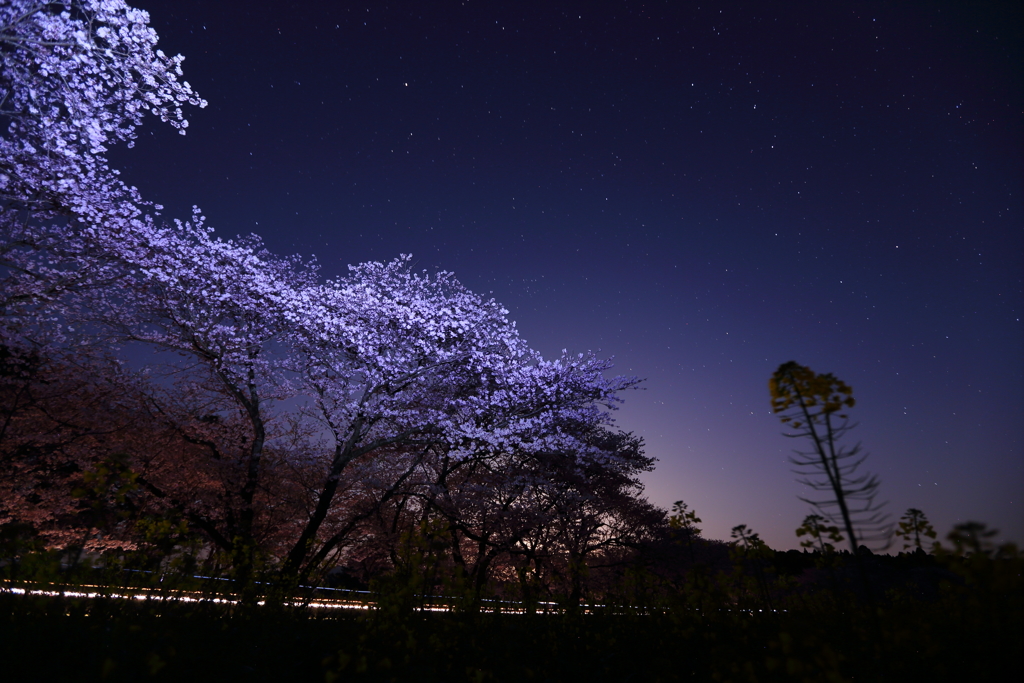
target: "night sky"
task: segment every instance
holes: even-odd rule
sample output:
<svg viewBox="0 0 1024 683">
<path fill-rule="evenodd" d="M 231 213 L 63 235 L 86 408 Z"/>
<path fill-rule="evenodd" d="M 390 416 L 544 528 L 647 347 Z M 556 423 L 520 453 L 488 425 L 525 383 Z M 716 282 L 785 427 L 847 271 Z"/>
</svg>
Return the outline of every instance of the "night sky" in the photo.
<svg viewBox="0 0 1024 683">
<path fill-rule="evenodd" d="M 976 519 L 1003 530 L 997 540 L 1024 541 L 1024 231 L 1022 227 L 1022 17 L 1019 3 L 903 3 L 459 2 L 317 3 L 134 0 L 150 14 L 165 52 L 185 54 L 185 77 L 211 105 L 191 112 L 187 137 L 148 120 L 135 150 L 113 150 L 114 166 L 170 215 L 186 217 L 197 203 L 221 236 L 257 232 L 276 253 L 316 255 L 326 276 L 341 275 L 349 264 L 413 253 L 419 268 L 453 271 L 464 284 L 505 304 L 526 340 L 547 356 L 590 349 L 615 358 L 616 372 L 645 377 L 644 389 L 628 393 L 617 424 L 644 437 L 658 469 L 644 478 L 651 501 L 666 507 L 681 498 L 696 509 L 708 537 L 729 539 L 730 527 L 745 522 L 776 548 L 798 547 L 794 530 L 809 511 L 786 459 L 793 446 L 769 408 L 768 379 L 779 364 L 790 360 L 836 375 L 854 388 L 856 430 L 895 518 L 910 506 L 923 509 L 943 536 L 957 522 Z"/>
</svg>

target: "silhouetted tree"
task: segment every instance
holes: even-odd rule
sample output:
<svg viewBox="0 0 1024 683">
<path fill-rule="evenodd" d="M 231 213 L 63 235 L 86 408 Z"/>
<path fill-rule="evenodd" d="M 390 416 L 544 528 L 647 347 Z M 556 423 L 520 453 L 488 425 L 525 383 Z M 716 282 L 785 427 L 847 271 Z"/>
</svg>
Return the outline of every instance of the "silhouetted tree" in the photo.
<svg viewBox="0 0 1024 683">
<path fill-rule="evenodd" d="M 745 580 L 752 573 L 756 589 L 769 611 L 774 609 L 768 578 L 765 573 L 769 560 L 774 558 L 774 553 L 760 537 L 758 533 L 753 532 L 744 523 L 732 528 L 731 535 L 733 539 L 731 555 L 735 564 L 735 575 L 739 582 L 740 590 L 744 589 Z"/>
<path fill-rule="evenodd" d="M 857 470 L 867 457 L 862 451 L 859 443 L 850 448 L 837 443 L 853 427 L 842 410 L 853 407 L 855 403 L 850 387 L 830 373 L 817 374 L 808 368 L 791 361 L 780 365 L 770 380 L 771 404 L 774 412 L 782 414 L 781 421 L 794 431 L 783 435 L 793 438 L 808 438 L 813 446 L 809 451 L 796 451 L 796 456 L 790 458 L 800 476 L 799 482 L 818 492 L 828 493 L 830 497 L 813 499 L 800 498 L 818 510 L 828 520 L 843 526 L 853 554 L 861 543 L 875 541 L 888 542 L 891 528 L 881 510 L 883 505 L 875 502 L 880 483 L 876 475 L 868 473 L 858 474 Z"/>
<path fill-rule="evenodd" d="M 673 504 L 672 513 L 668 518 L 669 527 L 674 531 L 673 535 L 677 534 L 685 538 L 691 561 L 694 559 L 694 539 L 701 535 L 701 529 L 696 525 L 703 521 L 696 514 L 695 510 L 690 510 L 688 504 L 680 500 Z"/>
<path fill-rule="evenodd" d="M 824 554 L 834 552 L 835 548 L 832 544 L 841 542 L 843 538 L 837 526 L 828 524 L 826 519 L 820 515 L 812 514 L 805 517 L 802 525 L 796 531 L 797 537 L 808 536 L 805 540 L 801 541 L 801 547 L 814 550 Z"/>
<path fill-rule="evenodd" d="M 967 554 L 977 556 L 987 556 L 993 553 L 993 545 L 991 539 L 997 534 L 999 530 L 988 528 L 987 524 L 981 522 L 969 521 L 954 526 L 953 530 L 947 535 L 947 539 L 953 544 L 954 552 L 958 555 Z"/>
<path fill-rule="evenodd" d="M 935 539 L 937 534 L 925 515 L 921 510 L 914 508 L 909 508 L 900 519 L 897 529 L 896 535 L 904 539 L 904 550 L 912 548 L 923 549 L 920 536 Z"/>
</svg>

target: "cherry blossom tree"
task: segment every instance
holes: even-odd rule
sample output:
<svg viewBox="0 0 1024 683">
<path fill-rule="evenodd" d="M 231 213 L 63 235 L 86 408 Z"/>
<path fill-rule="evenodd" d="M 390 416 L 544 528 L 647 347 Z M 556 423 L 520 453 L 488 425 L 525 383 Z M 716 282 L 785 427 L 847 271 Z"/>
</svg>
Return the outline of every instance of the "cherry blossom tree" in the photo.
<svg viewBox="0 0 1024 683">
<path fill-rule="evenodd" d="M 582 462 L 607 460 L 609 452 L 581 440 L 569 425 L 606 425 L 618 393 L 636 382 L 632 379 L 603 377 L 610 364 L 583 353 L 548 362 L 527 347 L 499 304 L 468 292 L 451 274 L 413 274 L 407 256 L 386 264 L 372 263 L 354 267 L 348 277 L 321 285 L 314 282 L 315 268 L 268 255 L 256 237 L 222 242 L 203 230 L 185 229 L 180 240 L 170 240 L 135 259 L 145 276 L 133 280 L 128 306 L 104 297 L 95 303 L 96 321 L 126 340 L 141 341 L 185 355 L 187 368 L 178 372 L 180 388 L 202 412 L 237 415 L 246 426 L 231 455 L 211 445 L 211 457 L 234 462 L 240 505 L 237 524 L 221 533 L 240 568 L 252 564 L 257 494 L 263 483 L 262 459 L 275 421 L 274 406 L 286 399 L 308 398 L 312 406 L 302 415 L 328 434 L 328 443 L 310 450 L 322 473 L 313 505 L 282 565 L 285 575 L 306 575 L 346 538 L 341 533 L 322 538 L 320 532 L 331 511 L 345 468 L 359 460 L 365 475 L 373 469 L 366 458 L 391 452 L 395 446 L 442 450 L 455 461 L 509 453 L 575 452 Z M 198 411 L 187 411 L 183 424 L 195 423 Z"/>
<path fill-rule="evenodd" d="M 529 603 L 544 592 L 578 602 L 590 580 L 589 569 L 601 575 L 619 563 L 664 520 L 664 512 L 645 502 L 637 475 L 652 468 L 654 460 L 643 455 L 640 439 L 602 427 L 562 424 L 563 431 L 577 430 L 577 443 L 600 449 L 606 456 L 599 459 L 573 450 L 487 453 L 456 460 L 441 448 L 417 460 L 418 470 L 403 482 L 396 496 L 381 488 L 380 500 L 390 497 L 387 505 L 378 505 L 379 514 L 365 527 L 377 546 L 376 556 L 402 565 L 411 537 L 434 545 L 433 560 L 439 564 L 428 572 L 437 578 L 454 577 L 478 604 L 486 587 L 521 588 L 521 596 Z M 365 558 L 370 542 L 357 550 Z M 440 543 L 447 552 L 440 553 L 435 544 Z"/>
<path fill-rule="evenodd" d="M 285 577 L 306 577 L 346 543 L 354 527 L 337 516 L 339 490 L 348 473 L 384 483 L 390 497 L 428 454 L 442 453 L 454 462 L 572 452 L 575 471 L 583 472 L 588 463 L 614 468 L 619 454 L 581 437 L 607 424 L 619 393 L 637 383 L 632 378 L 605 378 L 611 364 L 586 353 L 546 360 L 527 346 L 499 304 L 468 291 L 450 273 L 414 273 L 408 257 L 354 266 L 346 277 L 322 283 L 315 263 L 272 255 L 256 235 L 225 240 L 215 235 L 197 208 L 189 221 L 167 221 L 110 167 L 105 156 L 109 144 L 132 142 L 146 112 L 185 132 L 182 105 L 206 106 L 181 77 L 181 58 L 163 55 L 145 13 L 116 0 L 71 0 L 51 3 L 16 0 L 0 5 L 0 116 L 7 125 L 0 140 L 0 303 L 7 345 L 20 341 L 43 350 L 87 339 L 102 346 L 140 344 L 172 354 L 172 360 L 140 374 L 144 409 L 186 448 L 194 472 L 208 472 L 205 497 L 179 467 L 134 474 L 139 487 L 168 510 L 176 510 L 229 555 L 241 584 L 250 582 L 258 553 L 273 555 Z M 302 473 L 298 506 L 275 505 L 274 498 L 289 495 L 280 480 L 288 470 Z M 272 508 L 297 511 L 288 521 L 267 511 Z"/>
<path fill-rule="evenodd" d="M 286 565 L 298 569 L 332 505 L 342 471 L 353 461 L 397 444 L 444 452 L 444 457 L 456 462 L 509 453 L 538 453 L 565 448 L 580 453 L 583 460 L 604 458 L 608 454 L 581 441 L 573 432 L 562 428 L 571 421 L 595 425 L 607 423 L 618 393 L 634 384 L 636 379 L 603 377 L 610 364 L 585 353 L 548 362 L 526 346 L 502 307 L 465 289 L 451 274 L 415 274 L 407 256 L 386 264 L 371 263 L 355 267 L 348 278 L 322 286 L 309 299 L 314 307 L 299 324 L 304 379 L 315 398 L 320 420 L 333 437 L 333 447 L 325 461 L 326 479 L 316 506 Z M 343 540 L 337 536 L 326 538 L 312 557 L 314 565 Z"/>
</svg>

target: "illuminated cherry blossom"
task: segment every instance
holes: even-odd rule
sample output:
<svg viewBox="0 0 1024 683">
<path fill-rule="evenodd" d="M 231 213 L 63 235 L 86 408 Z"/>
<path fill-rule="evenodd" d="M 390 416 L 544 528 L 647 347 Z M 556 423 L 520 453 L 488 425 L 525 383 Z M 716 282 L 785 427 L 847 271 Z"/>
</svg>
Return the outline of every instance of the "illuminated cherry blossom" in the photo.
<svg viewBox="0 0 1024 683">
<path fill-rule="evenodd" d="M 110 250 L 122 241 L 139 242 L 156 226 L 142 210 L 146 205 L 135 188 L 123 183 L 104 155 L 110 144 L 124 142 L 131 146 L 146 112 L 184 132 L 188 123 L 181 108 L 185 105 L 207 106 L 181 77 L 182 56 L 169 57 L 157 48 L 157 33 L 148 25 L 149 15 L 118 0 L 79 0 L 47 3 L 30 0 L 13 0 L 0 4 L 0 172 L 0 265 L 4 266 L 2 306 L 7 317 L 15 314 L 18 305 L 38 306 L 60 301 L 67 292 L 114 281 L 120 274 L 120 262 Z"/>
<path fill-rule="evenodd" d="M 294 522 L 294 541 L 281 558 L 288 573 L 307 571 L 346 539 L 325 527 L 347 467 L 359 460 L 362 475 L 372 477 L 374 458 L 393 456 L 397 447 L 429 447 L 456 461 L 549 453 L 566 454 L 569 469 L 581 474 L 589 464 L 613 466 L 618 453 L 579 437 L 607 424 L 619 393 L 637 383 L 634 378 L 605 378 L 611 364 L 590 354 L 568 354 L 549 361 L 528 347 L 500 304 L 466 290 L 451 273 L 414 273 L 410 257 L 353 266 L 347 276 L 323 283 L 315 262 L 274 256 L 255 235 L 226 239 L 216 236 L 197 207 L 191 219 L 167 221 L 111 168 L 105 156 L 109 144 L 132 142 L 146 112 L 185 132 L 182 105 L 206 106 L 181 77 L 181 58 L 163 55 L 146 13 L 114 0 L 80 0 L 43 4 L 17 0 L 0 6 L 0 114 L 7 125 L 0 140 L 0 254 L 4 344 L 31 337 L 36 347 L 85 339 L 144 345 L 174 353 L 163 384 L 154 384 L 149 401 L 159 415 L 190 443 L 207 445 L 209 457 L 218 460 L 230 515 L 199 514 L 171 481 L 149 482 L 147 490 L 163 497 L 165 507 L 181 510 L 228 553 L 244 576 L 253 569 L 262 491 L 270 490 L 266 453 L 293 431 L 281 425 L 306 424 L 300 432 L 319 435 L 304 446 L 306 471 L 317 472 L 305 517 Z M 231 438 L 215 443 L 202 421 L 220 416 L 232 422 Z"/>
</svg>

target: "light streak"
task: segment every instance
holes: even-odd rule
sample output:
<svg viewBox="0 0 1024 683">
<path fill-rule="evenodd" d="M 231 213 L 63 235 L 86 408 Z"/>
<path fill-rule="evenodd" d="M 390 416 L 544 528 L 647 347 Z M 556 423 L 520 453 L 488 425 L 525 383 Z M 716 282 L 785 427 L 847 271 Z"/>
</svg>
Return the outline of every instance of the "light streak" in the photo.
<svg viewBox="0 0 1024 683">
<path fill-rule="evenodd" d="M 195 592 L 145 588 L 117 589 L 108 586 L 90 585 L 80 585 L 67 588 L 36 588 L 0 586 L 0 595 L 37 596 L 57 598 L 106 599 L 182 603 L 207 603 L 217 605 L 238 605 L 242 602 L 235 597 L 214 597 Z M 354 610 L 369 611 L 378 607 L 374 600 L 311 599 L 286 601 L 280 604 L 288 607 L 301 608 L 307 607 L 319 610 Z M 480 611 L 488 613 L 524 615 L 529 611 L 520 602 L 482 599 Z M 451 613 L 457 609 L 457 604 L 426 604 L 412 608 L 415 612 Z M 538 602 L 534 614 L 547 615 L 563 615 L 566 610 L 554 602 Z M 580 605 L 583 614 L 608 613 L 609 606 L 598 604 Z M 755 613 L 768 612 L 788 612 L 785 610 L 739 609 L 738 612 L 747 612 L 753 617 Z M 316 587 L 312 590 L 328 590 L 369 595 L 369 591 L 360 591 Z M 646 613 L 665 611 L 653 608 L 645 608 Z M 636 608 L 622 607 L 631 613 L 636 614 Z M 259 600 L 255 605 L 266 606 L 266 600 Z M 717 611 L 735 611 L 730 608 Z M 438 596 L 442 601 L 446 596 Z"/>
<path fill-rule="evenodd" d="M 140 588 L 129 591 L 122 589 L 115 591 L 107 591 L 109 587 L 99 586 L 80 586 L 73 589 L 50 589 L 11 587 L 0 587 L 0 594 L 7 593 L 14 595 L 37 596 L 60 598 L 106 599 L 185 603 L 204 603 L 226 605 L 237 605 L 241 602 L 235 597 L 211 597 L 196 593 L 162 590 L 162 594 L 149 593 L 152 589 Z M 282 603 L 290 607 L 310 607 L 320 609 L 352 609 L 369 610 L 376 606 L 371 602 L 331 600 L 320 600 L 298 601 L 292 600 Z M 266 600 L 260 600 L 255 604 L 265 606 Z M 98 590 L 84 590 L 91 588 Z"/>
</svg>

